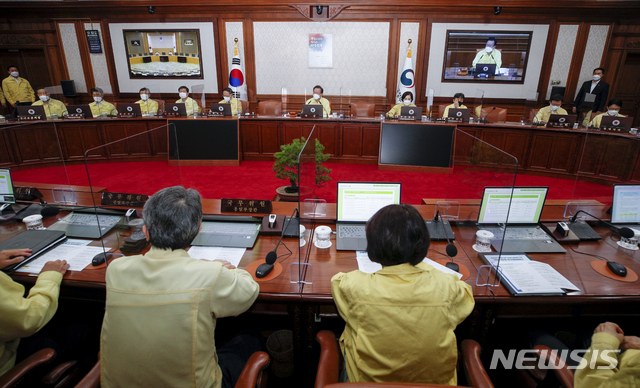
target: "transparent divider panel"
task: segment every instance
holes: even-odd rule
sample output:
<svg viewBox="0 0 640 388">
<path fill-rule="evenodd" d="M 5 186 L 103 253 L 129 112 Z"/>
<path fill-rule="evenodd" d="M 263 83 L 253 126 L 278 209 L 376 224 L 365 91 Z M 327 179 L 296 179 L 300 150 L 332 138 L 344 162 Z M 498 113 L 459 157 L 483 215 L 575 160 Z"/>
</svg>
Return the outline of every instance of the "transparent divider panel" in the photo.
<svg viewBox="0 0 640 388">
<path fill-rule="evenodd" d="M 289 91 L 287 86 L 285 85 L 284 84 L 281 88 L 281 94 L 280 98 L 281 104 L 281 113 L 283 117 L 285 117 L 289 116 L 289 113 L 292 107 L 292 106 L 289 101 Z"/>
<path fill-rule="evenodd" d="M 193 106 L 194 116 L 199 116 L 202 112 L 202 114 L 207 113 L 210 107 L 210 103 L 208 107 L 205 99 L 204 84 L 195 84 L 190 87 L 190 96 L 198 105 L 201 108 L 199 114 L 197 108 Z M 186 110 L 189 110 L 188 106 Z M 217 102 L 219 101 L 214 101 Z"/>
<path fill-rule="evenodd" d="M 484 90 L 478 89 L 476 89 L 474 98 L 473 99 L 472 115 L 474 119 L 474 121 L 479 122 L 482 116 L 482 112 L 481 111 L 483 106 L 484 96 Z"/>
<path fill-rule="evenodd" d="M 99 230 L 102 237 L 98 237 L 89 245 L 102 246 L 105 252 L 117 256 L 138 254 L 147 248 L 146 240 L 142 234 L 143 219 L 142 209 L 146 200 L 159 190 L 169 187 L 183 185 L 180 164 L 178 143 L 173 124 L 165 124 L 160 120 L 156 127 L 151 129 L 144 127 L 129 127 L 126 136 L 86 151 L 84 169 L 88 180 L 89 192 L 84 195 L 80 204 L 84 207 L 83 211 L 87 216 L 78 221 L 85 223 L 88 228 Z M 173 158 L 168 160 L 163 152 L 167 149 L 167 141 L 175 146 Z M 125 162 L 109 162 L 110 155 L 128 155 Z"/>
<path fill-rule="evenodd" d="M 539 124 L 536 119 L 537 109 L 539 108 L 538 99 L 538 93 L 530 90 L 526 93 L 526 97 L 525 106 L 520 121 L 521 125 L 535 125 Z M 544 104 L 539 106 L 541 107 L 545 105 Z"/>
<path fill-rule="evenodd" d="M 474 136 L 475 131 L 471 129 L 455 129 L 455 146 L 452 145 L 452 157 L 450 167 L 445 176 L 445 192 L 441 200 L 434 200 L 434 219 L 438 210 L 443 220 L 462 226 L 455 238 L 459 258 L 465 256 L 478 272 L 477 286 L 487 286 L 488 292 L 492 292 L 497 283 L 495 276 L 495 270 L 491 270 L 489 263 L 480 255 L 489 254 L 497 255 L 495 266 L 499 266 L 504 244 L 504 237 L 509 233 L 507 223 L 509 217 L 514 218 L 510 213 L 512 202 L 512 193 L 518 170 L 518 160 L 510 154 Z M 485 193 L 485 187 L 495 188 Z M 478 224 L 481 219 L 484 224 Z"/>
</svg>

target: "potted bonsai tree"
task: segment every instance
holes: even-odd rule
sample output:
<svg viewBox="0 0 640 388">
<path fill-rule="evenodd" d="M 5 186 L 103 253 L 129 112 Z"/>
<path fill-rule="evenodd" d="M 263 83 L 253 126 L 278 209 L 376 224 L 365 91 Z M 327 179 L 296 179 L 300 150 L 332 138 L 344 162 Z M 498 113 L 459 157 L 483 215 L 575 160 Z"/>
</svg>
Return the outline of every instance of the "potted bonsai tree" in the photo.
<svg viewBox="0 0 640 388">
<path fill-rule="evenodd" d="M 292 196 L 297 198 L 300 189 L 298 179 L 299 170 L 298 157 L 306 141 L 304 137 L 300 139 L 295 139 L 289 144 L 282 145 L 280 152 L 275 153 L 276 161 L 273 166 L 273 170 L 276 174 L 276 178 L 288 180 L 290 185 L 278 188 L 277 193 L 282 196 Z M 324 147 L 316 137 L 315 142 L 315 183 L 317 187 L 323 187 L 330 179 L 329 174 L 331 170 L 321 164 L 330 158 L 330 154 L 323 154 Z"/>
</svg>

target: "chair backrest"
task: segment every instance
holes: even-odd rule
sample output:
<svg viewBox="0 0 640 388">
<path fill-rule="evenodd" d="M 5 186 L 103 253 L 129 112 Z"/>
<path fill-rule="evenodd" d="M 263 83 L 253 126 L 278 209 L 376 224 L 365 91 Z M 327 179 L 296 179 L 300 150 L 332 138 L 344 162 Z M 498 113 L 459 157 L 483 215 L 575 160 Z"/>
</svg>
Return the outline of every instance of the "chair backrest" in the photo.
<svg viewBox="0 0 640 388">
<path fill-rule="evenodd" d="M 574 388 L 574 374 L 573 370 L 569 369 L 565 362 L 555 351 L 544 345 L 538 345 L 534 347 L 533 358 L 523 362 L 530 369 L 518 369 L 518 385 L 530 388 L 535 388 L 541 386 L 551 386 L 547 377 L 549 370 L 552 370 L 557 381 L 556 386 L 558 382 L 564 388 Z M 542 364 L 550 368 L 540 369 L 541 360 L 543 360 Z"/>
<path fill-rule="evenodd" d="M 165 101 L 163 100 L 155 100 L 158 104 L 158 111 L 165 111 Z"/>
<path fill-rule="evenodd" d="M 445 107 L 451 104 L 438 104 L 438 118 L 442 118 L 444 113 L 444 110 L 447 108 Z"/>
<path fill-rule="evenodd" d="M 483 365 L 480 357 L 481 355 L 481 348 L 478 342 L 470 339 L 466 339 L 461 342 L 460 348 L 462 359 L 462 367 L 468 383 L 473 387 L 478 388 L 495 388 L 489 377 Z"/>
<path fill-rule="evenodd" d="M 239 100 L 241 101 L 242 109 L 242 113 L 248 112 L 250 107 L 249 101 Z"/>
<path fill-rule="evenodd" d="M 490 122 L 495 123 L 505 123 L 507 118 L 507 109 L 503 108 L 494 107 L 483 107 L 481 110 L 481 118 L 484 118 Z M 495 112 L 490 112 L 495 109 Z"/>
<path fill-rule="evenodd" d="M 533 120 L 533 119 L 537 114 L 539 110 L 540 109 L 531 109 L 530 112 L 529 116 L 529 120 Z"/>
<path fill-rule="evenodd" d="M 358 102 L 351 102 L 351 114 L 355 117 L 375 117 L 375 103 L 369 103 L 360 101 Z"/>
<path fill-rule="evenodd" d="M 100 388 L 100 375 L 101 371 L 100 366 L 100 361 L 98 361 L 90 371 L 85 376 L 74 388 Z"/>
<path fill-rule="evenodd" d="M 260 101 L 258 104 L 258 115 L 271 115 L 280 116 L 282 113 L 282 105 L 280 101 L 276 100 L 268 100 L 264 101 Z"/>
<path fill-rule="evenodd" d="M 0 387 L 13 387 L 15 386 L 27 378 L 34 376 L 35 373 L 42 372 L 42 368 L 53 360 L 56 354 L 54 350 L 50 348 L 45 348 L 33 354 L 24 360 L 14 366 L 8 371 L 0 377 Z"/>
</svg>

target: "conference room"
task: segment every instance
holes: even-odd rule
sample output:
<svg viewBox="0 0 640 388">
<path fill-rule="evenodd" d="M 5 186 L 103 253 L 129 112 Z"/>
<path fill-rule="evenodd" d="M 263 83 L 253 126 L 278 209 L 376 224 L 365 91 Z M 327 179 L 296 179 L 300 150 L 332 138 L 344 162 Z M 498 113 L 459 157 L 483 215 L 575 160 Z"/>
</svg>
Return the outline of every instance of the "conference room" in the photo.
<svg viewBox="0 0 640 388">
<path fill-rule="evenodd" d="M 367 380 L 367 366 L 354 369 L 346 335 L 353 325 L 335 294 L 334 275 L 356 271 L 374 279 L 391 268 L 372 259 L 363 234 L 354 242 L 341 230 L 365 224 L 383 206 L 406 204 L 417 210 L 431 236 L 425 260 L 416 266 L 443 273 L 473 295 L 471 311 L 450 329 L 456 379 L 413 378 L 396 363 L 399 358 L 440 368 L 400 346 L 406 337 L 425 344 L 440 336 L 408 331 L 407 326 L 395 321 L 399 355 L 376 367 L 372 381 L 470 386 L 538 386 L 543 383 L 584 385 L 582 370 L 532 371 L 493 362 L 499 354 L 533 349 L 532 333 L 543 331 L 561 341 L 591 333 L 603 322 L 615 322 L 631 339 L 638 319 L 638 261 L 640 174 L 638 51 L 637 4 L 621 1 L 617 13 L 598 0 L 570 14 L 549 15 L 541 6 L 477 3 L 464 10 L 439 2 L 408 4 L 287 5 L 276 2 L 223 3 L 212 6 L 187 1 L 182 8 L 161 2 L 151 6 L 118 0 L 111 6 L 63 1 L 39 9 L 29 1 L 0 6 L 17 14 L 0 34 L 0 65 L 18 69 L 4 81 L 30 84 L 34 94 L 5 91 L 0 129 L 0 182 L 2 186 L 0 248 L 18 239 L 32 243 L 25 235 L 46 227 L 54 247 L 6 275 L 7 281 L 37 290 L 38 276 L 48 261 L 66 260 L 70 267 L 59 280 L 59 309 L 51 320 L 51 328 L 81 321 L 92 339 L 81 350 L 92 354 L 81 363 L 57 359 L 50 365 L 64 369 L 61 386 L 74 386 L 86 375 L 109 386 L 109 373 L 96 368 L 104 314 L 113 316 L 107 267 L 155 250 L 158 244 L 145 234 L 153 227 L 142 208 L 161 190 L 177 186 L 196 190 L 202 198 L 202 228 L 188 245 L 185 254 L 200 261 L 226 260 L 258 286 L 254 301 L 236 316 L 214 319 L 217 353 L 234 334 L 256 329 L 265 353 L 250 359 L 240 380 L 248 386 L 321 386 L 346 381 L 338 373 L 347 370 L 351 382 Z M 66 104 L 68 115 L 52 117 L 47 107 L 52 99 Z M 397 312 L 405 321 L 431 327 L 420 313 Z M 52 366 L 31 372 L 22 384 L 53 374 Z M 91 105 L 113 104 L 117 113 L 93 115 Z M 92 88 L 103 90 L 98 102 Z"/>
</svg>

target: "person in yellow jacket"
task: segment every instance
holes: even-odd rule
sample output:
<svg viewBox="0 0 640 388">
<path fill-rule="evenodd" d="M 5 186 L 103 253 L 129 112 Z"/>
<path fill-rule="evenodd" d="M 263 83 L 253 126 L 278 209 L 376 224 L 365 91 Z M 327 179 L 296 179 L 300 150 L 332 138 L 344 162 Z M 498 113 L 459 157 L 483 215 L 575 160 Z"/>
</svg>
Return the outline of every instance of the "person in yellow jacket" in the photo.
<svg viewBox="0 0 640 388">
<path fill-rule="evenodd" d="M 53 114 L 57 115 L 58 118 L 63 118 L 64 115 L 68 114 L 67 109 L 65 104 L 58 100 L 50 98 L 48 91 L 44 87 L 40 87 L 36 90 L 39 100 L 32 104 L 32 106 L 43 106 L 44 108 L 47 119 L 51 119 Z"/>
<path fill-rule="evenodd" d="M 464 104 L 463 106 L 464 99 L 465 97 L 463 93 L 456 93 L 453 97 L 453 103 L 445 107 L 444 111 L 443 112 L 442 118 L 444 118 L 448 117 L 448 115 L 449 109 L 453 108 L 460 109 L 467 109 L 467 108 Z"/>
<path fill-rule="evenodd" d="M 323 97 L 324 89 L 320 85 L 316 85 L 313 89 L 313 95 L 310 99 L 305 102 L 305 105 L 315 105 L 319 104 L 323 106 L 323 117 L 328 117 L 331 113 L 331 108 L 329 100 Z"/>
<path fill-rule="evenodd" d="M 416 106 L 413 102 L 413 94 L 409 91 L 407 91 L 402 94 L 402 103 L 395 105 L 386 115 L 387 117 L 394 118 L 400 115 L 401 113 L 401 108 L 404 106 L 410 107 L 414 107 Z"/>
<path fill-rule="evenodd" d="M 603 117 L 607 116 L 616 117 L 627 117 L 618 113 L 622 106 L 622 101 L 618 99 L 613 99 L 608 102 L 607 107 L 607 112 L 598 115 L 594 117 L 590 123 L 590 126 L 594 128 L 600 128 L 601 121 Z"/>
<path fill-rule="evenodd" d="M 192 116 L 194 112 L 200 113 L 201 109 L 197 102 L 190 97 L 189 96 L 189 88 L 185 86 L 180 86 L 178 90 L 180 99 L 179 99 L 174 103 L 184 103 L 185 105 L 187 116 Z"/>
<path fill-rule="evenodd" d="M 606 322 L 600 324 L 594 331 L 589 349 L 574 374 L 574 388 L 628 388 L 640 386 L 640 338 L 633 336 L 625 336 L 623 331 L 616 323 Z"/>
<path fill-rule="evenodd" d="M 223 100 L 219 101 L 220 104 L 231 104 L 231 112 L 233 116 L 237 115 L 238 113 L 243 111 L 242 105 L 241 101 L 233 97 L 233 92 L 231 88 L 224 88 L 223 91 Z"/>
<path fill-rule="evenodd" d="M 43 267 L 34 285 L 25 298 L 25 287 L 14 281 L 6 274 L 0 271 L 0 323 L 0 376 L 4 374 L 15 365 L 18 346 L 21 338 L 29 337 L 44 327 L 54 315 L 58 306 L 58 299 L 62 277 L 69 267 L 66 261 L 61 260 L 47 262 Z M 31 254 L 31 249 L 0 250 L 0 269 L 13 264 L 18 263 Z"/>
<path fill-rule="evenodd" d="M 534 119 L 534 123 L 545 124 L 547 123 L 551 115 L 552 114 L 568 115 L 568 113 L 565 109 L 561 108 L 563 97 L 562 95 L 556 94 L 549 100 L 550 105 L 539 109 Z"/>
<path fill-rule="evenodd" d="M 139 90 L 140 100 L 135 103 L 140 104 L 141 111 L 143 115 L 157 115 L 159 107 L 158 103 L 150 98 L 150 89 L 144 87 Z"/>
<path fill-rule="evenodd" d="M 501 56 L 501 52 L 495 49 L 495 47 L 497 44 L 497 40 L 493 37 L 489 37 L 486 42 L 485 48 L 479 51 L 472 62 L 472 67 L 475 68 L 477 64 L 496 64 L 496 74 L 498 74 L 500 68 L 502 63 Z"/>
<path fill-rule="evenodd" d="M 17 66 L 11 65 L 7 68 L 9 76 L 2 81 L 2 90 L 4 95 L 4 99 L 13 107 L 15 107 L 17 102 L 35 102 L 35 94 L 28 80 L 25 79 L 19 76 L 19 72 Z"/>
<path fill-rule="evenodd" d="M 4 110 L 5 108 L 6 110 L 6 100 L 3 93 L 1 85 L 0 86 L 0 104 Z"/>
<path fill-rule="evenodd" d="M 91 110 L 94 117 L 98 117 L 104 115 L 117 116 L 117 111 L 116 107 L 112 104 L 103 100 L 104 93 L 101 88 L 96 87 L 91 89 L 92 96 L 95 101 L 89 105 Z"/>
<path fill-rule="evenodd" d="M 409 204 L 383 206 L 366 224 L 367 252 L 370 260 L 381 265 L 381 269 L 374 273 L 365 273 L 358 270 L 334 275 L 331 281 L 332 294 L 339 313 L 347 323 L 340 339 L 340 347 L 345 360 L 346 372 L 341 375 L 340 382 L 403 382 L 457 385 L 457 349 L 455 329 L 472 312 L 475 303 L 471 286 L 460 280 L 456 275 L 442 272 L 423 261 L 428 251 L 430 240 L 429 232 L 420 213 Z"/>
</svg>

